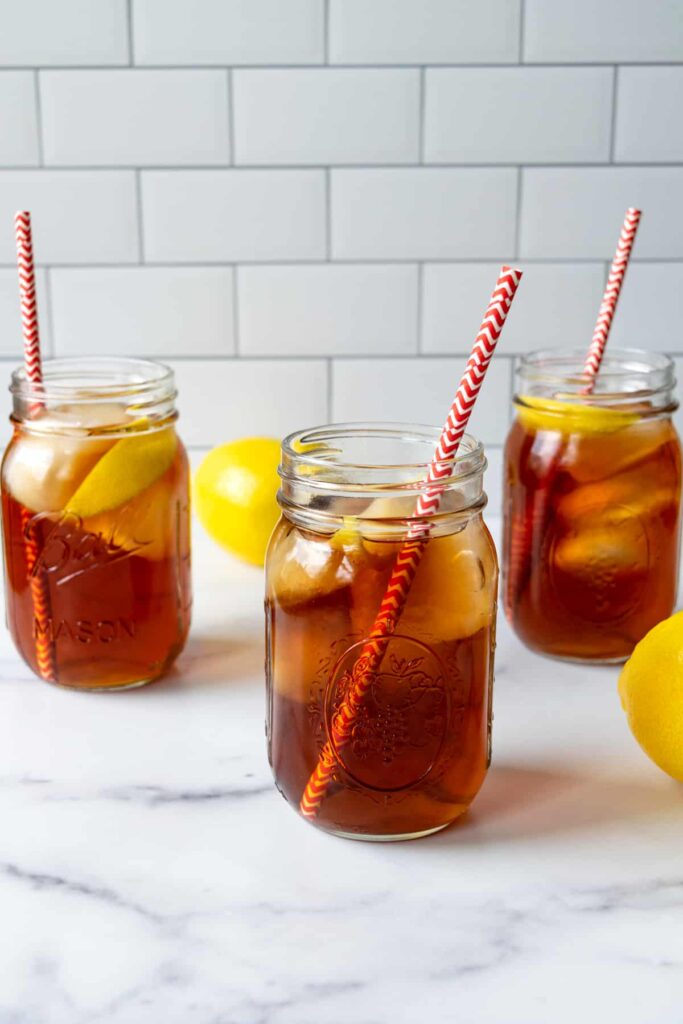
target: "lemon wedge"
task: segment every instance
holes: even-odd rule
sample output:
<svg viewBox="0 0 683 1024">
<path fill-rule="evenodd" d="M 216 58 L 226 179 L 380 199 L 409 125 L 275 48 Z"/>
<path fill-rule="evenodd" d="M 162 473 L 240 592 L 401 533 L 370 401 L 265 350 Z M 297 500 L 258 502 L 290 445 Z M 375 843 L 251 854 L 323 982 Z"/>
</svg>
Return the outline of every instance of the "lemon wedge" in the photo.
<svg viewBox="0 0 683 1024">
<path fill-rule="evenodd" d="M 612 433 L 637 422 L 641 415 L 632 411 L 599 407 L 563 401 L 558 399 L 521 396 L 517 405 L 517 415 L 523 427 L 529 431 L 551 431 L 572 434 L 595 435 Z"/>
<path fill-rule="evenodd" d="M 172 427 L 150 434 L 136 434 L 119 439 L 99 460 L 77 489 L 67 504 L 67 511 L 83 519 L 120 507 L 138 495 L 166 472 L 173 460 L 177 445 L 177 437 Z"/>
</svg>

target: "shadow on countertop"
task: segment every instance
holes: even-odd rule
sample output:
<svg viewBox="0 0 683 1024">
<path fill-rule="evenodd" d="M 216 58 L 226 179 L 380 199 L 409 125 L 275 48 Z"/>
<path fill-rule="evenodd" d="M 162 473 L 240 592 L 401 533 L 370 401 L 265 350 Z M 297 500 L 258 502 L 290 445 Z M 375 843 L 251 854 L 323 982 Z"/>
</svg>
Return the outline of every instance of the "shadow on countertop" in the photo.
<svg viewBox="0 0 683 1024">
<path fill-rule="evenodd" d="M 470 811 L 449 828 L 431 839 L 437 844 L 480 845 L 557 835 L 617 824 L 632 823 L 673 814 L 679 816 L 683 808 L 683 785 L 664 778 L 643 779 L 607 777 L 597 775 L 562 772 L 554 768 L 528 767 L 502 764 L 492 768 L 485 784 Z"/>
</svg>

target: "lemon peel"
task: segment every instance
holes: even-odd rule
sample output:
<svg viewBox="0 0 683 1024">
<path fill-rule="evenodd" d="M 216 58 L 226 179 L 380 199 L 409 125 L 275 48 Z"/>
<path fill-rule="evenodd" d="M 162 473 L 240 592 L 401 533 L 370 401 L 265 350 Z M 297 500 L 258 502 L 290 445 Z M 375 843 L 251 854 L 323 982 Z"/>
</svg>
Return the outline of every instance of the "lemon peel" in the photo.
<svg viewBox="0 0 683 1024">
<path fill-rule="evenodd" d="M 85 478 L 67 503 L 66 511 L 82 519 L 86 519 L 120 507 L 134 498 L 163 475 L 172 463 L 177 447 L 177 435 L 172 427 L 150 434 L 132 434 L 116 441 L 99 460 Z"/>
<path fill-rule="evenodd" d="M 666 773 L 675 779 L 683 782 L 683 612 L 679 612 L 656 625 L 636 646 L 631 656 L 624 666 L 619 678 L 618 689 L 622 707 L 626 714 L 629 727 L 638 743 L 650 759 Z"/>
<path fill-rule="evenodd" d="M 280 458 L 280 442 L 274 439 L 261 437 L 241 439 L 218 446 L 206 455 L 197 470 L 194 479 L 195 507 L 200 520 L 209 535 L 224 548 L 245 561 L 255 565 L 263 565 L 268 541 L 280 515 L 276 498 L 279 482 L 277 470 Z"/>
<path fill-rule="evenodd" d="M 520 396 L 517 406 L 517 415 L 523 427 L 529 431 L 553 431 L 565 434 L 596 435 L 612 433 L 638 422 L 642 416 L 638 413 L 621 409 L 605 408 L 578 403 L 568 402 L 558 399 Z"/>
</svg>

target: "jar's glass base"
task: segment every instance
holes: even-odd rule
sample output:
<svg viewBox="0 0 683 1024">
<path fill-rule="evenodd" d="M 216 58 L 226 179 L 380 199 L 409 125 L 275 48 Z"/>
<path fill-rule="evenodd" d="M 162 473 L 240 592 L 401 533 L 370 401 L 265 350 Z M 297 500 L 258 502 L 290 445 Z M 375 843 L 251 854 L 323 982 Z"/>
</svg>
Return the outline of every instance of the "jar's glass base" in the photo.
<svg viewBox="0 0 683 1024">
<path fill-rule="evenodd" d="M 547 651 L 523 641 L 525 647 L 533 653 L 550 660 L 579 665 L 604 666 L 608 666 L 624 664 L 630 656 L 631 653 L 617 656 L 605 657 L 580 656 L 568 655 Z"/>
<path fill-rule="evenodd" d="M 161 677 L 156 676 L 145 679 L 106 686 L 92 684 L 94 685 L 72 684 L 51 680 L 40 680 L 48 683 L 56 688 L 68 690 L 74 692 L 103 693 L 119 692 L 141 688 L 157 681 Z"/>
<path fill-rule="evenodd" d="M 326 827 L 323 830 L 329 834 L 340 838 L 360 841 L 380 843 L 399 842 L 423 838 L 442 831 L 450 826 L 453 822 L 447 822 L 432 828 L 412 833 L 384 835 L 375 835 L 341 831 Z"/>
</svg>

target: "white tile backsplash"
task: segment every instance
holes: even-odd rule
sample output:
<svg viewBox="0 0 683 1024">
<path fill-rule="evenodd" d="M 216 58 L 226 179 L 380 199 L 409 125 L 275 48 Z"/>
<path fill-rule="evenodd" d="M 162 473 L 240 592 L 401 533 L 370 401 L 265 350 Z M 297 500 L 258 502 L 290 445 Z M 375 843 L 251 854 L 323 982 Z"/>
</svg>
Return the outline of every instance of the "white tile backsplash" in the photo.
<svg viewBox="0 0 683 1024">
<path fill-rule="evenodd" d="M 283 260 L 323 258 L 325 254 L 325 189 L 324 172 L 315 170 L 245 170 L 142 172 L 143 221 L 146 256 L 151 261 L 186 262 Z"/>
<path fill-rule="evenodd" d="M 520 0 L 423 0 L 330 0 L 330 58 L 332 62 L 355 64 L 504 63 L 517 61 L 520 9 Z"/>
<path fill-rule="evenodd" d="M 332 175 L 332 257 L 347 259 L 490 257 L 506 259 L 513 251 L 515 226 L 516 172 L 509 168 L 458 169 L 403 169 L 333 170 Z"/>
<path fill-rule="evenodd" d="M 507 318 L 496 357 L 550 347 L 588 347 L 595 325 L 605 282 L 604 263 L 563 264 L 555 263 L 525 265 L 521 262 L 524 275 Z M 481 323 L 483 313 L 496 280 L 499 264 L 429 264 L 424 267 L 422 349 L 426 353 L 468 353 Z"/>
<path fill-rule="evenodd" d="M 610 334 L 610 345 L 639 348 L 654 351 L 674 352 L 682 349 L 681 326 L 683 322 L 683 263 L 641 263 L 633 262 L 627 271 Z"/>
<path fill-rule="evenodd" d="M 34 252 L 37 262 L 50 264 L 77 263 L 130 263 L 138 260 L 138 227 L 134 171 L 72 171 L 38 170 L 14 171 L 4 170 L 0 175 L 0 263 L 13 264 L 15 260 L 13 217 L 16 209 L 29 209 L 32 214 Z"/>
<path fill-rule="evenodd" d="M 37 114 L 34 75 L 31 71 L 0 71 L 0 165 L 37 165 L 39 161 Z"/>
<path fill-rule="evenodd" d="M 383 359 L 334 360 L 332 370 L 332 419 L 336 421 L 372 420 L 413 422 L 441 426 L 444 422 L 460 381 L 466 360 L 461 358 Z M 468 430 L 486 444 L 499 445 L 504 442 L 510 417 L 511 360 L 494 359 L 490 365 L 480 397 L 470 419 Z"/>
<path fill-rule="evenodd" d="M 324 54 L 324 0 L 224 0 L 193 0 L 190 6 L 186 0 L 132 0 L 134 45 L 136 62 L 140 64 L 176 64 L 180 65 L 225 64 L 231 65 L 258 64 L 307 64 L 323 62 Z"/>
<path fill-rule="evenodd" d="M 525 0 L 524 40 L 523 57 L 528 62 L 573 62 L 577 63 L 683 61 L 683 37 L 680 0 L 572 0 L 571 4 L 559 0 Z"/>
<path fill-rule="evenodd" d="M 193 446 L 211 446 L 220 442 L 247 436 L 269 436 L 280 438 L 298 429 L 327 422 L 327 366 L 323 360 L 191 360 L 169 361 L 176 374 L 180 415 L 179 431 L 186 444 Z"/>
<path fill-rule="evenodd" d="M 244 164 L 359 164 L 416 162 L 419 156 L 420 86 L 419 71 L 410 69 L 290 69 L 286 70 L 239 70 L 234 73 L 235 161 Z"/>
<path fill-rule="evenodd" d="M 618 81 L 615 159 L 621 162 L 683 162 L 683 66 L 660 67 L 624 67 L 619 70 Z M 681 7 L 681 30 L 683 33 L 683 7 Z"/>
<path fill-rule="evenodd" d="M 53 269 L 50 275 L 56 355 L 110 354 L 115 353 L 153 357 L 233 354 L 235 350 L 233 315 L 233 269 L 216 267 L 170 268 L 135 267 L 131 268 Z"/>
<path fill-rule="evenodd" d="M 534 162 L 557 163 L 605 162 L 609 156 L 611 119 L 612 71 L 606 68 L 433 68 L 426 72 L 425 159 L 435 163 L 511 163 Z"/>
<path fill-rule="evenodd" d="M 46 71 L 40 73 L 40 83 L 45 160 L 47 164 L 70 165 L 142 165 L 227 164 L 230 158 L 227 72 L 220 70 L 136 70 Z"/>
<path fill-rule="evenodd" d="M 128 64 L 129 56 L 126 0 L 19 0 L 0 0 L 0 65 L 78 65 L 91 66 Z"/>
<path fill-rule="evenodd" d="M 13 268 L 0 269 L 0 357 L 15 358 L 17 366 L 22 362 L 23 356 L 18 278 L 17 271 Z M 50 354 L 52 350 L 49 319 L 47 312 L 46 271 L 38 267 L 35 274 L 37 299 L 39 308 L 39 326 L 42 351 L 46 354 Z M 0 392 L 10 383 L 5 384 L 4 378 L 0 378 Z M 4 368 L 0 366 L 0 374 Z"/>
<path fill-rule="evenodd" d="M 33 213 L 42 338 L 47 351 L 133 353 L 177 362 L 184 431 L 196 448 L 250 432 L 277 433 L 334 416 L 402 416 L 442 422 L 501 263 L 519 263 L 525 272 L 473 422 L 492 450 L 487 485 L 494 506 L 500 496 L 500 447 L 508 424 L 511 370 L 516 355 L 545 346 L 588 344 L 626 206 L 640 205 L 644 215 L 609 343 L 678 352 L 683 373 L 683 135 L 683 12 L 678 0 L 298 0 L 0 0 L 0 359 L 16 362 L 21 356 L 13 224 L 17 207 Z"/>
<path fill-rule="evenodd" d="M 642 209 L 643 213 L 633 250 L 635 258 L 683 258 L 683 168 L 655 167 L 610 167 L 573 169 L 531 168 L 523 169 L 522 198 L 520 217 L 520 257 L 613 259 L 626 207 L 633 206 Z"/>
<path fill-rule="evenodd" d="M 238 279 L 240 351 L 245 355 L 417 354 L 418 273 L 416 266 L 406 265 L 383 266 L 373 265 L 311 265 L 290 267 L 244 267 L 239 270 Z"/>
</svg>

